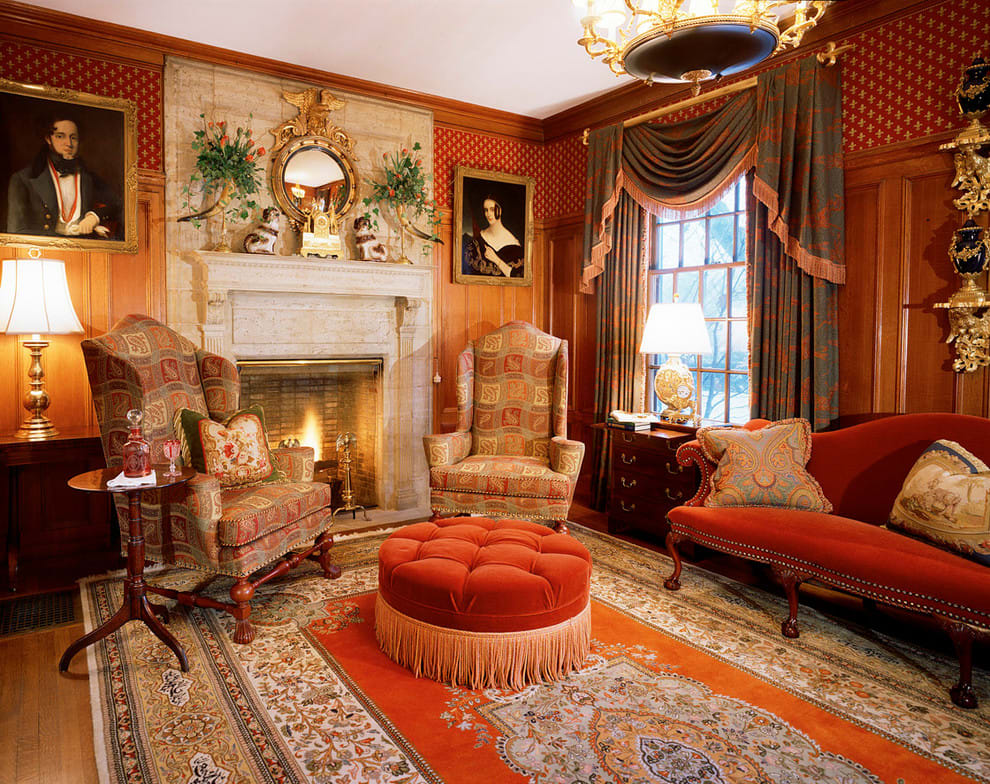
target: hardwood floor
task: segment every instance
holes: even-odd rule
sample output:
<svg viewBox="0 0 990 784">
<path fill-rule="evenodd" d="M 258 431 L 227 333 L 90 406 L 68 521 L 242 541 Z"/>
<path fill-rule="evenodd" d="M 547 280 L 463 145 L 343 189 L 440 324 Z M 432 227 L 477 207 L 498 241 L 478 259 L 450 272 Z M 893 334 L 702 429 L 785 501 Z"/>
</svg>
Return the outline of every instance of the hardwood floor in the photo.
<svg viewBox="0 0 990 784">
<path fill-rule="evenodd" d="M 52 784 L 98 784 L 85 654 L 77 655 L 66 675 L 59 675 L 56 662 L 66 647 L 84 631 L 81 622 L 41 631 L 0 638 L 0 778 L 0 782 Z M 884 633 L 907 638 L 925 647 L 951 653 L 947 638 L 924 619 L 887 608 L 869 612 L 859 599 L 815 586 L 802 587 L 802 605 L 816 607 L 831 617 L 868 626 Z M 764 568 L 700 548 L 688 559 L 699 566 L 776 593 L 783 594 Z M 569 519 L 593 530 L 607 532 L 607 517 L 576 500 Z M 665 550 L 662 540 L 630 531 L 618 538 L 655 550 Z M 985 645 L 974 650 L 975 665 L 986 668 L 990 651 Z"/>
</svg>

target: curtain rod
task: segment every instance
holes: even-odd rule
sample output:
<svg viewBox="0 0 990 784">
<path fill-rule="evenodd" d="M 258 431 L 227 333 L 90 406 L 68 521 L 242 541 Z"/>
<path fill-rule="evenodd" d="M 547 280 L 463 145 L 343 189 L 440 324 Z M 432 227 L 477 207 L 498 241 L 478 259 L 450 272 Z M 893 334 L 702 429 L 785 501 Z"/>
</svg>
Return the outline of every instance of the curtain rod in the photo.
<svg viewBox="0 0 990 784">
<path fill-rule="evenodd" d="M 711 91 L 706 93 L 682 100 L 661 108 L 624 120 L 622 124 L 624 128 L 632 127 L 658 118 L 668 114 L 724 96 L 729 95 L 749 89 L 758 85 L 756 76 Z M 816 55 L 818 62 L 826 66 L 834 65 L 839 54 L 855 49 L 853 44 L 837 46 L 832 42 L 828 42 L 824 50 Z M 587 146 L 590 128 L 585 128 L 582 134 L 582 144 Z"/>
</svg>

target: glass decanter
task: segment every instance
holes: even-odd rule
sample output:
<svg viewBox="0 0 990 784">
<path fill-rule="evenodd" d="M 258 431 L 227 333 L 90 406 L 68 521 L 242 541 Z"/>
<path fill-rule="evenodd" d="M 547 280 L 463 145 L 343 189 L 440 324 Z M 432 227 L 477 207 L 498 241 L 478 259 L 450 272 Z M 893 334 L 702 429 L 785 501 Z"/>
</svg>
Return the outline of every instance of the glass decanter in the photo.
<svg viewBox="0 0 990 784">
<path fill-rule="evenodd" d="M 129 438 L 125 443 L 122 450 L 123 458 L 123 472 L 125 477 L 142 477 L 151 474 L 150 444 L 144 439 L 141 429 L 141 423 L 143 419 L 143 411 L 136 409 L 128 410 L 126 417 L 131 427 Z"/>
</svg>

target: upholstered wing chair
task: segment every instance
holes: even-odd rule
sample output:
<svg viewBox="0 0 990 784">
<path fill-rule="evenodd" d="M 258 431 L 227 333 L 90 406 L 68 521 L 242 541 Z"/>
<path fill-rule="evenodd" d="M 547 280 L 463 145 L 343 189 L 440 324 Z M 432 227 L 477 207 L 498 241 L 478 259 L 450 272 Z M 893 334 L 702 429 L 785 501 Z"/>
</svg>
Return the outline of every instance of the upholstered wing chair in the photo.
<svg viewBox="0 0 990 784">
<path fill-rule="evenodd" d="M 548 334 L 523 321 L 512 321 L 471 343 L 459 356 L 457 390 L 458 418 L 456 432 L 424 436 L 424 442 L 430 473 L 431 507 L 435 519 L 445 513 L 480 514 L 491 517 L 509 517 L 552 522 L 557 530 L 564 530 L 585 448 L 583 443 L 566 439 L 566 410 L 568 379 L 567 341 Z"/>
<path fill-rule="evenodd" d="M 223 489 L 215 476 L 199 473 L 185 486 L 144 492 L 142 502 L 146 558 L 150 561 L 234 577 L 230 604 L 203 596 L 152 586 L 148 589 L 184 604 L 226 610 L 236 618 L 234 642 L 249 643 L 255 636 L 249 619 L 251 599 L 257 586 L 293 568 L 309 556 L 319 561 L 326 577 L 339 577 L 340 569 L 330 561 L 332 515 L 330 485 L 313 482 L 314 454 L 310 447 L 271 450 L 277 466 L 286 474 L 287 482 Z M 196 348 L 189 340 L 147 316 L 131 315 L 121 320 L 108 334 L 81 342 L 108 467 L 122 465 L 122 449 L 129 433 L 126 411 L 137 408 L 144 412 L 143 434 L 152 446 L 152 462 L 163 463 L 162 441 L 173 436 L 173 419 L 177 410 L 187 408 L 224 423 L 238 408 L 240 384 L 235 365 L 222 357 Z M 126 520 L 126 499 L 116 494 L 120 520 Z M 250 576 L 277 560 L 273 567 L 252 580 Z"/>
</svg>

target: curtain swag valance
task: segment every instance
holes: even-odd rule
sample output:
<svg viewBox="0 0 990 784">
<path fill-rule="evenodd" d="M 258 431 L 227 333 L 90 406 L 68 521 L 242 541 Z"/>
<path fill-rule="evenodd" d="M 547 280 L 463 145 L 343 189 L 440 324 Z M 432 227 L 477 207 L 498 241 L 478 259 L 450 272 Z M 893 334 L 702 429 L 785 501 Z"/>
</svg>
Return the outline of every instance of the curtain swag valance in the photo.
<svg viewBox="0 0 990 784">
<path fill-rule="evenodd" d="M 756 89 L 739 94 L 711 113 L 678 123 L 641 125 L 623 130 L 621 124 L 599 129 L 589 135 L 588 174 L 585 214 L 585 251 L 581 290 L 586 293 L 594 292 L 594 279 L 603 272 L 607 254 L 613 249 L 615 231 L 613 213 L 623 190 L 647 212 L 664 218 L 672 212 L 703 214 L 742 173 L 754 168 L 754 196 L 767 207 L 770 229 L 778 236 L 786 252 L 809 275 L 835 283 L 844 283 L 844 181 L 842 164 L 841 87 L 839 67 L 822 67 L 812 55 L 759 75 Z"/>
</svg>

